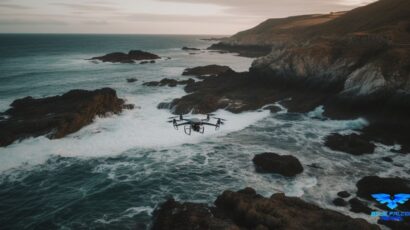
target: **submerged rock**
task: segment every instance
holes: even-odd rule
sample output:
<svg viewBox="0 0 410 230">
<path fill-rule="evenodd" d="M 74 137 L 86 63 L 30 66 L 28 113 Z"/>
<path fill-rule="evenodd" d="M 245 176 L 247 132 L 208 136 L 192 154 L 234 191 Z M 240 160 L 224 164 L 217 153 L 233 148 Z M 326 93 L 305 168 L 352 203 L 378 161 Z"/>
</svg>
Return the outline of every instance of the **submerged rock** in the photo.
<svg viewBox="0 0 410 230">
<path fill-rule="evenodd" d="M 348 204 L 344 199 L 340 198 L 337 198 L 333 200 L 333 204 L 336 206 L 343 207 L 348 205 Z"/>
<path fill-rule="evenodd" d="M 338 196 L 342 198 L 346 198 L 350 197 L 351 194 L 349 192 L 345 191 L 341 191 L 337 193 Z"/>
<path fill-rule="evenodd" d="M 253 162 L 256 166 L 257 172 L 277 173 L 289 177 L 294 176 L 303 172 L 303 168 L 301 164 L 297 158 L 293 156 L 289 155 L 280 155 L 273 153 L 261 153 L 263 154 L 258 154 L 253 158 Z"/>
<path fill-rule="evenodd" d="M 350 211 L 357 213 L 362 213 L 370 215 L 372 209 L 371 209 L 363 202 L 356 198 L 353 198 L 349 200 L 349 203 L 351 207 Z"/>
<path fill-rule="evenodd" d="M 121 63 L 135 63 L 135 61 L 144 60 L 158 59 L 161 58 L 157 55 L 139 50 L 130 50 L 128 54 L 120 52 L 111 53 L 103 56 L 95 57 L 91 58 L 91 60 L 99 60 L 104 62 Z"/>
<path fill-rule="evenodd" d="M 354 155 L 370 154 L 374 152 L 375 146 L 374 144 L 369 142 L 368 140 L 357 134 L 344 135 L 336 134 L 330 134 L 332 135 L 326 137 L 325 144 L 325 145 L 331 149 L 336 151 L 340 151 L 348 153 Z"/>
<path fill-rule="evenodd" d="M 368 223 L 362 219 L 354 219 L 332 210 L 324 209 L 294 197 L 288 197 L 280 193 L 272 195 L 269 199 L 257 194 L 251 187 L 237 192 L 227 190 L 215 200 L 215 207 L 209 207 L 203 204 L 185 203 L 182 204 L 173 200 L 169 200 L 160 206 L 154 213 L 154 219 L 153 230 L 181 229 L 208 229 L 212 230 L 221 229 L 231 230 L 242 229 L 271 229 L 286 230 L 309 229 L 326 229 L 339 230 L 350 229 L 354 230 L 379 229 L 379 227 Z"/>
<path fill-rule="evenodd" d="M 0 146 L 7 146 L 15 141 L 30 137 L 35 137 L 45 135 L 51 139 L 60 138 L 77 131 L 83 127 L 91 123 L 96 116 L 104 116 L 112 113 L 117 114 L 121 112 L 124 107 L 131 108 L 132 106 L 124 104 L 124 100 L 117 97 L 116 91 L 110 88 L 104 88 L 92 91 L 82 90 L 73 90 L 60 96 L 56 96 L 44 98 L 36 99 L 29 97 L 16 100 L 11 104 L 11 108 L 4 113 L 9 117 L 7 119 L 0 121 Z"/>
<path fill-rule="evenodd" d="M 133 83 L 139 80 L 135 78 L 127 78 L 127 82 L 129 83 Z"/>
</svg>

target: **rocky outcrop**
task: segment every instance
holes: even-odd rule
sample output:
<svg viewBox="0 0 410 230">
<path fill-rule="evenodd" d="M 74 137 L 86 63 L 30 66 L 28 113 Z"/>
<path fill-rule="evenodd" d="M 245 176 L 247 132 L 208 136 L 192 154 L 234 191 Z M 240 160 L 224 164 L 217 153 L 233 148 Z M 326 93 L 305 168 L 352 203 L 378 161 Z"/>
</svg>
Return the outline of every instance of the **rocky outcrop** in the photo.
<svg viewBox="0 0 410 230">
<path fill-rule="evenodd" d="M 295 176 L 303 172 L 303 168 L 301 164 L 297 158 L 293 156 L 289 155 L 279 155 L 275 153 L 261 153 L 263 154 L 258 154 L 253 158 L 253 162 L 255 165 L 258 172 L 273 173 L 277 173 L 289 177 Z"/>
<path fill-rule="evenodd" d="M 178 85 L 191 85 L 195 83 L 195 80 L 191 79 L 191 78 L 187 80 L 178 81 L 174 79 L 171 79 L 165 78 L 160 81 L 153 81 L 144 83 L 143 85 L 148 86 L 165 86 L 174 87 Z"/>
<path fill-rule="evenodd" d="M 374 144 L 369 142 L 368 140 L 357 134 L 343 135 L 335 133 L 326 137 L 325 144 L 325 145 L 331 149 L 336 151 L 340 151 L 348 153 L 354 155 L 370 154 L 374 152 L 375 146 Z"/>
<path fill-rule="evenodd" d="M 116 91 L 110 88 L 105 88 L 92 91 L 82 90 L 73 90 L 59 96 L 50 97 L 38 99 L 28 97 L 16 100 L 11 104 L 11 108 L 4 113 L 8 117 L 0 122 L 0 146 L 7 146 L 15 141 L 30 137 L 35 137 L 45 135 L 51 139 L 60 138 L 77 131 L 83 127 L 91 123 L 96 116 L 105 116 L 109 114 L 118 114 L 125 108 L 131 109 L 134 105 L 125 105 L 124 100 L 117 97 Z"/>
<path fill-rule="evenodd" d="M 182 75 L 189 76 L 203 77 L 216 76 L 223 74 L 227 74 L 235 72 L 228 66 L 212 65 L 207 65 L 209 66 L 202 66 L 198 67 L 190 68 L 185 69 Z"/>
<path fill-rule="evenodd" d="M 227 190 L 215 200 L 215 207 L 209 207 L 205 205 L 189 203 L 180 203 L 173 200 L 169 200 L 160 206 L 154 213 L 154 220 L 153 229 L 157 230 L 174 229 L 177 225 L 179 229 L 228 229 L 232 230 L 241 229 L 275 229 L 279 230 L 314 229 L 330 229 L 334 230 L 351 229 L 379 229 L 378 226 L 370 224 L 362 219 L 354 219 L 337 212 L 321 208 L 294 197 L 287 197 L 283 194 L 279 193 L 272 195 L 269 199 L 258 194 L 251 188 L 247 188 L 237 192 Z"/>
<path fill-rule="evenodd" d="M 198 51 L 201 50 L 197 48 L 183 47 L 182 50 L 187 51 Z"/>
<path fill-rule="evenodd" d="M 139 50 L 130 50 L 128 54 L 120 52 L 111 53 L 103 56 L 95 57 L 94 57 L 89 60 L 99 60 L 103 62 L 120 63 L 135 63 L 135 61 L 143 60 L 147 60 L 160 59 L 158 55 L 147 52 L 146 52 Z"/>
</svg>

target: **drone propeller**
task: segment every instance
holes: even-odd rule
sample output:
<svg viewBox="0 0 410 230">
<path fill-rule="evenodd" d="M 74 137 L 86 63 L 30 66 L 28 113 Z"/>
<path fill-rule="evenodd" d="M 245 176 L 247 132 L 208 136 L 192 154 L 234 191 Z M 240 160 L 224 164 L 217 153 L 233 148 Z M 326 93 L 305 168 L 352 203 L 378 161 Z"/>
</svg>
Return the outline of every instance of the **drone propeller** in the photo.
<svg viewBox="0 0 410 230">
<path fill-rule="evenodd" d="M 218 126 L 226 124 L 222 121 L 225 119 L 217 118 L 218 119 L 216 125 Z"/>
</svg>

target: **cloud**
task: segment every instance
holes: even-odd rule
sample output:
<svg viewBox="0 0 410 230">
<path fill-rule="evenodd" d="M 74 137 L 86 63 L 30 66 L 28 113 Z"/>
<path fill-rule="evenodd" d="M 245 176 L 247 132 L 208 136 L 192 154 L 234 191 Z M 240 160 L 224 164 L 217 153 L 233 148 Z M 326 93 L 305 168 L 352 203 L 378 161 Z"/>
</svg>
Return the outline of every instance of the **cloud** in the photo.
<svg viewBox="0 0 410 230">
<path fill-rule="evenodd" d="M 109 11 L 107 12 L 117 11 L 118 9 L 109 5 L 95 4 L 86 4 L 68 3 L 52 3 L 52 5 L 61 6 L 75 10 L 82 11 Z"/>
<path fill-rule="evenodd" d="M 12 9 L 23 10 L 27 9 L 31 9 L 31 7 L 26 6 L 22 5 L 7 3 L 0 3 L 0 8 Z"/>
<path fill-rule="evenodd" d="M 246 15 L 250 15 L 262 17 L 283 17 L 302 14 L 325 13 L 333 11 L 346 10 L 372 2 L 377 0 L 337 0 L 333 1 L 325 0 L 157 0 L 164 2 L 192 3 L 202 4 L 206 3 L 226 7 L 225 13 L 231 14 L 239 16 Z"/>
<path fill-rule="evenodd" d="M 4 19 L 6 18 L 0 18 L 0 25 L 23 26 L 21 25 L 26 26 L 26 25 L 33 26 L 47 26 L 51 25 L 56 26 L 61 26 L 68 25 L 66 22 L 53 19 L 30 19 L 12 18 Z"/>
</svg>

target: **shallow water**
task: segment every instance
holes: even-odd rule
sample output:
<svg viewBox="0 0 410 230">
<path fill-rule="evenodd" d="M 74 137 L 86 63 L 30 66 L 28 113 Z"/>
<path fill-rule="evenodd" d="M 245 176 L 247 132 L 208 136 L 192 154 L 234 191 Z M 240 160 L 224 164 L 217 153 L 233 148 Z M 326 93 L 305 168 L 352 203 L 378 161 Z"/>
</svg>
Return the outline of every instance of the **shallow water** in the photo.
<svg viewBox="0 0 410 230">
<path fill-rule="evenodd" d="M 94 123 L 63 139 L 52 140 L 42 137 L 28 139 L 0 149 L 0 226 L 4 229 L 48 229 L 52 228 L 67 229 L 133 229 L 139 224 L 149 226 L 152 212 L 159 203 L 171 196 L 179 200 L 212 203 L 224 189 L 239 190 L 249 185 L 265 196 L 278 192 L 283 192 L 290 196 L 299 196 L 308 201 L 357 217 L 363 217 L 374 223 L 376 220 L 364 215 L 351 213 L 345 208 L 337 208 L 331 204 L 338 191 L 345 190 L 355 193 L 355 182 L 364 176 L 371 175 L 409 177 L 410 160 L 402 155 L 390 151 L 391 147 L 379 145 L 375 154 L 357 157 L 323 148 L 323 137 L 332 132 L 348 133 L 367 124 L 366 120 L 335 121 L 323 118 L 321 107 L 307 114 L 288 113 L 284 110 L 273 115 L 264 110 L 239 114 L 234 114 L 221 110 L 216 113 L 229 120 L 218 132 L 209 127 L 204 135 L 196 134 L 187 137 L 182 130 L 177 131 L 165 120 L 171 115 L 169 111 L 156 109 L 158 103 L 171 100 L 185 94 L 182 87 L 142 87 L 143 82 L 167 78 L 186 79 L 181 74 L 184 68 L 209 64 L 225 64 L 238 71 L 246 71 L 253 60 L 237 56 L 201 51 L 193 55 L 181 50 L 182 46 L 205 48 L 211 44 L 197 36 L 81 35 L 0 35 L 0 111 L 4 111 L 13 100 L 29 95 L 39 97 L 61 94 L 71 89 L 93 89 L 112 86 L 129 103 L 134 103 L 138 108 L 115 116 L 96 119 Z M 305 169 L 304 173 L 292 179 L 270 174 L 257 174 L 251 161 L 254 154 L 266 151 L 295 155 L 301 162 Z M 119 51 L 125 52 L 132 49 L 142 49 L 172 59 L 146 65 L 93 63 L 84 59 L 110 52 Z M 392 157 L 396 165 L 379 160 L 384 156 Z M 126 83 L 128 77 L 137 77 L 137 83 Z"/>
</svg>

